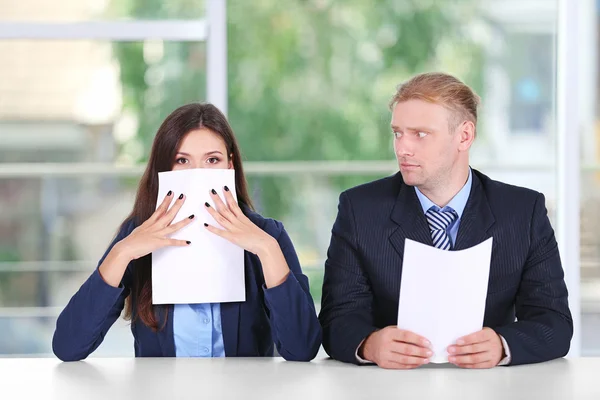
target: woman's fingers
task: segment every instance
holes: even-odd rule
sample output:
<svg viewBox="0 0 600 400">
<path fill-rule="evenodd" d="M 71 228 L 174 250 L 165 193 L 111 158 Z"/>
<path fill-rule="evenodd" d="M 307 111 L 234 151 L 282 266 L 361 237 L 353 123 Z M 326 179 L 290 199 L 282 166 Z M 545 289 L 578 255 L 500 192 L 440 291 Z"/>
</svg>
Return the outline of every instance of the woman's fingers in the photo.
<svg viewBox="0 0 600 400">
<path fill-rule="evenodd" d="M 224 218 L 233 224 L 235 222 L 236 216 L 232 213 L 227 204 L 225 204 L 215 189 L 211 189 L 210 195 L 215 205 L 216 211 Z"/>
<path fill-rule="evenodd" d="M 206 229 L 214 234 L 223 238 L 229 241 L 231 241 L 231 235 L 226 231 L 213 226 L 206 223 L 204 223 L 205 229 Z"/>
<path fill-rule="evenodd" d="M 210 193 L 212 198 L 215 203 L 217 208 L 213 207 L 207 202 L 205 204 L 205 208 L 217 223 L 227 230 L 231 230 L 234 226 L 236 219 L 234 215 L 230 211 L 217 194 L 213 194 L 214 188 Z"/>
<path fill-rule="evenodd" d="M 185 201 L 185 194 L 180 194 L 175 202 L 167 212 L 157 221 L 162 229 L 170 225 L 179 211 L 183 205 Z"/>
<path fill-rule="evenodd" d="M 183 247 L 191 245 L 191 242 L 189 241 L 176 239 L 166 238 L 167 239 L 163 239 L 163 246 L 160 247 L 172 246 Z"/>
<path fill-rule="evenodd" d="M 162 216 L 166 213 L 173 199 L 173 192 L 169 191 L 159 206 L 151 216 L 146 222 L 149 224 L 153 224 L 154 223 Z"/>
<path fill-rule="evenodd" d="M 195 216 L 191 216 L 173 224 L 173 221 L 182 207 L 186 199 L 184 194 L 175 197 L 173 192 L 169 192 L 155 212 L 147 221 L 151 227 L 153 225 L 158 225 L 156 228 L 160 229 L 161 236 L 167 236 L 174 233 L 193 222 Z M 214 207 L 205 202 L 205 208 L 217 223 L 227 230 L 230 230 L 242 221 L 242 223 L 238 228 L 242 227 L 247 219 L 241 210 L 229 188 L 227 186 L 223 187 L 224 202 L 215 189 L 210 190 L 210 195 L 215 205 Z"/>
<path fill-rule="evenodd" d="M 206 209 L 216 222 L 223 228 L 227 230 L 231 230 L 233 228 L 233 224 L 226 218 L 208 203 L 205 203 L 205 207 Z"/>
<path fill-rule="evenodd" d="M 228 186 L 224 186 L 223 191 L 226 204 L 229 210 L 238 218 L 243 215 L 243 214 L 232 193 Z"/>
<path fill-rule="evenodd" d="M 174 233 L 178 231 L 184 227 L 192 223 L 195 219 L 195 215 L 190 215 L 189 217 L 182 220 L 176 223 L 170 225 L 165 228 L 162 232 L 165 236 L 167 236 Z"/>
</svg>

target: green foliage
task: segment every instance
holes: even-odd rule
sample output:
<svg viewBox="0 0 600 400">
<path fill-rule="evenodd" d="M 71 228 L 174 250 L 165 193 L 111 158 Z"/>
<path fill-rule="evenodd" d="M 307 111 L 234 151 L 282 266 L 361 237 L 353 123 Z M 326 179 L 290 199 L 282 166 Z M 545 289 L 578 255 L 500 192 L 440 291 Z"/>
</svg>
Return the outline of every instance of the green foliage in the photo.
<svg viewBox="0 0 600 400">
<path fill-rule="evenodd" d="M 469 35 L 468 22 L 475 16 L 477 0 L 285 0 L 228 0 L 228 55 L 229 119 L 239 139 L 245 160 L 258 161 L 319 160 L 369 160 L 392 159 L 388 103 L 397 84 L 413 74 L 430 70 L 442 70 L 456 74 L 481 93 L 482 51 Z M 164 45 L 164 56 L 158 61 L 148 64 L 144 59 L 143 43 L 115 44 L 116 55 L 121 65 L 121 79 L 124 89 L 124 107 L 139 116 L 140 125 L 136 140 L 142 145 L 139 162 L 145 161 L 156 129 L 169 112 L 182 104 L 204 99 L 206 74 L 203 43 L 169 43 Z M 136 17 L 174 17 L 202 15 L 204 6 L 200 2 L 177 0 L 168 2 L 141 0 L 115 1 L 114 13 Z M 251 188 L 262 211 L 279 218 L 288 212 L 296 195 L 293 183 L 264 177 L 250 179 Z M 360 182 L 344 178 L 343 186 Z M 342 185 L 339 178 L 330 182 L 337 186 Z"/>
</svg>

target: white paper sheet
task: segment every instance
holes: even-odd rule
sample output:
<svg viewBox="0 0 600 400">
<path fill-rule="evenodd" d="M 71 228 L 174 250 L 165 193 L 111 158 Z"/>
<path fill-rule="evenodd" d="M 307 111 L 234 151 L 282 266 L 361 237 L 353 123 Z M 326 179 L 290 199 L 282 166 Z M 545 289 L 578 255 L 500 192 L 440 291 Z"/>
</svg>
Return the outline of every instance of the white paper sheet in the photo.
<svg viewBox="0 0 600 400">
<path fill-rule="evenodd" d="M 185 203 L 175 218 L 174 223 L 195 214 L 194 222 L 170 236 L 173 238 L 192 241 L 191 245 L 184 247 L 166 247 L 152 253 L 152 282 L 153 304 L 175 304 L 212 303 L 245 301 L 244 256 L 243 249 L 208 231 L 204 226 L 205 222 L 217 227 L 221 228 L 204 207 L 205 202 L 215 206 L 209 193 L 211 189 L 215 189 L 225 203 L 222 187 L 227 186 L 237 200 L 235 189 L 235 174 L 233 169 L 191 169 L 159 173 L 159 190 L 157 203 L 160 204 L 170 189 L 175 200 L 182 192 L 186 197 Z"/>
<path fill-rule="evenodd" d="M 398 313 L 398 327 L 419 334 L 431 342 L 434 355 L 429 362 L 438 363 L 448 362 L 447 347 L 455 343 L 460 337 L 473 333 L 482 329 L 488 285 L 492 245 L 492 237 L 476 246 L 464 250 L 454 251 L 443 250 L 407 239 L 405 245 Z"/>
</svg>

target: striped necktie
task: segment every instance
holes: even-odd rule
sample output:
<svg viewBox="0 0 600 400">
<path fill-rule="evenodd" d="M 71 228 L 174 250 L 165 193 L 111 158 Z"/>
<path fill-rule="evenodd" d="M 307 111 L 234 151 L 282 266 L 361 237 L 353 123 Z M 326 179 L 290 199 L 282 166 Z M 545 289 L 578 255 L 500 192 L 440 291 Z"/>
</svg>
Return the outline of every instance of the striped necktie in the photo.
<svg viewBox="0 0 600 400">
<path fill-rule="evenodd" d="M 446 211 L 437 211 L 432 207 L 426 212 L 426 216 L 430 229 L 434 247 L 444 250 L 449 250 L 452 246 L 449 234 L 447 233 L 448 228 L 458 217 L 457 213 L 453 210 L 451 208 Z"/>
</svg>

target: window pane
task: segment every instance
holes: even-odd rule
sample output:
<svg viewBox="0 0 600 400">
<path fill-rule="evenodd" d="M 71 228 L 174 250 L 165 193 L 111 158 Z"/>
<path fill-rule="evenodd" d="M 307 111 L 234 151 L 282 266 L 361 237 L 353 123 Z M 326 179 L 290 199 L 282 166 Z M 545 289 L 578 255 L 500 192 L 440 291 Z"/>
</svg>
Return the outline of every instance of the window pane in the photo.
<svg viewBox="0 0 600 400">
<path fill-rule="evenodd" d="M 581 223 L 580 232 L 581 288 L 582 334 L 582 343 L 585 355 L 594 356 L 600 355 L 600 307 L 600 247 L 598 223 L 600 219 L 600 168 L 596 160 L 595 170 L 582 170 L 581 193 Z M 599 132 L 595 132 L 597 141 Z"/>
<path fill-rule="evenodd" d="M 579 91 L 585 95 L 582 105 L 581 115 L 588 120 L 584 121 L 584 126 L 591 128 L 572 131 L 581 133 L 581 160 L 582 168 L 581 172 L 580 215 L 580 278 L 582 341 L 583 355 L 600 357 L 600 230 L 598 224 L 600 220 L 600 149 L 598 145 L 600 141 L 600 113 L 596 104 L 600 94 L 599 87 L 595 87 L 587 79 L 582 79 Z M 586 36 L 581 38 L 580 52 L 584 55 L 582 63 L 587 68 L 588 63 L 593 65 L 593 70 L 596 75 L 595 83 L 600 82 L 600 69 L 596 59 L 597 49 L 595 52 L 590 46 L 595 45 L 600 37 L 600 30 L 596 30 L 596 38 Z M 593 8 L 589 12 L 594 16 L 596 29 L 600 21 L 600 2 L 583 2 Z"/>
<path fill-rule="evenodd" d="M 175 108 L 185 103 L 204 99 L 206 90 L 205 43 L 155 41 L 116 43 L 93 41 L 43 41 L 16 40 L 0 42 L 0 51 L 4 60 L 0 65 L 0 130 L 2 138 L 0 145 L 0 162 L 112 162 L 133 163 L 144 159 L 157 128 L 165 117 Z"/>
<path fill-rule="evenodd" d="M 205 0 L 186 0 L 172 1 L 150 0 L 63 0 L 54 2 L 41 0 L 0 0 L 0 21 L 27 21 L 50 22 L 68 22 L 79 21 L 135 19 L 196 19 L 205 17 Z"/>
<path fill-rule="evenodd" d="M 556 197 L 554 106 L 556 1 L 528 3 L 499 0 L 340 2 L 228 1 L 228 49 L 229 117 L 247 161 L 335 160 L 393 160 L 387 104 L 396 85 L 413 74 L 437 69 L 457 75 L 483 96 L 477 135 L 471 163 L 493 178 L 544 192 L 550 217 L 555 221 Z M 3 62 L 0 66 L 0 163 L 35 162 L 120 162 L 141 165 L 146 159 L 155 130 L 170 111 L 185 103 L 205 99 L 205 44 L 146 41 L 139 43 L 17 41 L 0 42 Z M 0 177 L 0 209 L 12 211 L 0 214 L 0 322 L 9 334 L 0 336 L 0 353 L 48 353 L 56 307 L 62 307 L 95 266 L 122 219 L 130 210 L 138 177 L 101 177 L 83 175 L 73 177 L 47 176 L 31 178 Z M 341 190 L 384 176 L 383 172 L 331 177 L 319 172 L 276 177 L 248 174 L 252 196 L 260 213 L 283 221 L 295 245 L 316 302 L 320 301 L 322 269 Z M 1 20 L 70 21 L 116 18 L 203 18 L 204 1 L 115 1 L 51 3 L 29 0 L 19 2 L 0 0 Z M 132 354 L 132 339 L 125 322 L 120 321 L 97 352 L 123 355 Z M 584 353 L 589 350 L 590 326 L 584 305 Z M 582 280 L 596 282 L 597 262 L 587 272 L 582 266 Z"/>
<path fill-rule="evenodd" d="M 48 353 L 56 317 L 60 310 L 94 269 L 122 221 L 131 209 L 136 184 L 129 179 L 114 177 L 82 177 L 78 178 L 47 177 L 26 179 L 0 179 L 0 208 L 11 211 L 0 213 L 0 322 L 6 328 L 0 336 L 0 351 L 12 354 Z M 123 329 L 117 328 L 120 333 L 111 334 L 111 338 L 123 336 Z M 108 352 L 118 344 L 106 346 Z M 123 322 L 117 325 L 127 327 Z"/>
</svg>

